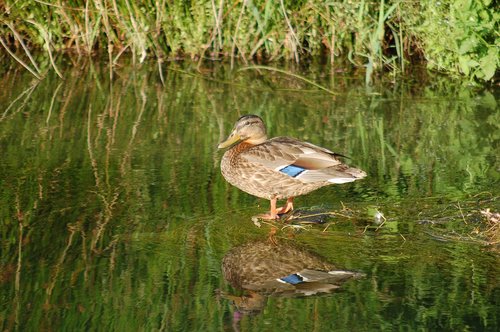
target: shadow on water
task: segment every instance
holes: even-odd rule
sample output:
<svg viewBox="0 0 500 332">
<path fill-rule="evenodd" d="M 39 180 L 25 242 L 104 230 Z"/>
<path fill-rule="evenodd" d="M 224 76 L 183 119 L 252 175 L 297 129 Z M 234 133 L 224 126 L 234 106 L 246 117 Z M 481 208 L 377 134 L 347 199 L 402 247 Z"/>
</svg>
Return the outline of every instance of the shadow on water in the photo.
<svg viewBox="0 0 500 332">
<path fill-rule="evenodd" d="M 325 225 L 275 224 L 277 243 L 292 243 L 348 271 L 360 271 L 367 276 L 341 285 L 341 291 L 325 296 L 270 296 L 259 315 L 243 315 L 237 324 L 243 330 L 378 330 L 399 328 L 409 330 L 499 330 L 499 272 L 498 239 L 487 237 L 484 211 L 498 212 L 500 115 L 497 90 L 476 90 L 436 77 L 426 81 L 379 85 L 367 91 L 361 79 L 330 74 L 322 68 L 314 66 L 301 74 L 334 90 L 335 96 L 316 91 L 303 83 L 274 73 L 232 72 L 222 65 L 195 76 L 189 64 L 173 65 L 165 72 L 162 86 L 154 67 L 119 67 L 111 80 L 107 68 L 89 66 L 64 71 L 65 82 L 51 75 L 39 82 L 18 71 L 9 71 L 0 79 L 0 237 L 0 330 L 109 330 L 216 331 L 231 327 L 235 310 L 228 301 L 214 295 L 218 291 L 240 297 L 225 280 L 221 265 L 224 255 L 253 241 L 266 240 L 271 226 L 254 227 L 251 216 L 268 210 L 268 204 L 228 186 L 220 174 L 218 145 L 239 115 L 250 113 L 262 115 L 271 137 L 285 135 L 300 138 L 352 157 L 352 163 L 369 173 L 367 178 L 356 183 L 328 187 L 296 199 L 298 209 L 329 212 Z"/>
</svg>

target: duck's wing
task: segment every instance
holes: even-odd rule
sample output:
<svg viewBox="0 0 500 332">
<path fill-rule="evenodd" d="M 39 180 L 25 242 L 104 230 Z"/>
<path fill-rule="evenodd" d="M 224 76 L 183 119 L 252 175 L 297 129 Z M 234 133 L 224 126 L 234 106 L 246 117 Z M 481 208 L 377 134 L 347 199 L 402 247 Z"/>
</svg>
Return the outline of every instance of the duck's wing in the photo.
<svg viewBox="0 0 500 332">
<path fill-rule="evenodd" d="M 328 181 L 334 183 L 341 183 L 352 182 L 367 175 L 359 169 L 349 167 L 339 160 L 340 155 L 326 149 L 307 142 L 303 142 L 292 138 L 284 137 L 279 137 L 267 141 L 263 144 L 257 145 L 247 150 L 241 154 L 241 157 L 252 163 L 257 163 L 264 167 L 297 179 L 305 183 Z"/>
</svg>

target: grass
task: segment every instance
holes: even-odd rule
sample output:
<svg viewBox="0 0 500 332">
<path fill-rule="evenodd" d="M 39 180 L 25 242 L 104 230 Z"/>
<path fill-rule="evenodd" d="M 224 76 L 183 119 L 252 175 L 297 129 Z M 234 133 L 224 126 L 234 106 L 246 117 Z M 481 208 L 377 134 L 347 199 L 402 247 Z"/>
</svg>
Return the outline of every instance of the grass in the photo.
<svg viewBox="0 0 500 332">
<path fill-rule="evenodd" d="M 130 53 L 135 62 L 142 62 L 149 58 L 156 59 L 160 68 L 164 61 L 189 58 L 201 61 L 205 59 L 230 59 L 232 66 L 237 58 L 244 63 L 254 60 L 274 61 L 285 59 L 300 63 L 309 58 L 321 56 L 328 57 L 331 64 L 339 66 L 339 58 L 351 62 L 355 67 L 366 67 L 366 81 L 370 84 L 376 74 L 389 71 L 395 74 L 404 73 L 414 64 L 423 62 L 431 69 L 476 80 L 493 81 L 500 64 L 499 56 L 500 34 L 498 7 L 490 0 L 475 1 L 469 0 L 415 1 L 393 0 L 367 1 L 318 1 L 250 0 L 220 1 L 210 0 L 172 1 L 160 0 L 141 2 L 126 0 L 71 0 L 67 1 L 39 0 L 6 0 L 0 4 L 0 50 L 39 78 L 48 69 L 58 71 L 55 59 L 61 53 L 82 56 L 107 54 L 109 62 L 114 65 L 124 53 Z M 35 51 L 43 51 L 48 61 L 34 58 Z"/>
</svg>

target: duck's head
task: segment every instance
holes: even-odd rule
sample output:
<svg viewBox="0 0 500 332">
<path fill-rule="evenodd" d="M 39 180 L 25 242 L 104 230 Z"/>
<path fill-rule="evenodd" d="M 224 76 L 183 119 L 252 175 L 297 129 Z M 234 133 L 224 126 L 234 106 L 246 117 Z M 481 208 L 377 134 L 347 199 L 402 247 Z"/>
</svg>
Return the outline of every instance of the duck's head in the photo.
<svg viewBox="0 0 500 332">
<path fill-rule="evenodd" d="M 239 118 L 235 124 L 232 131 L 226 140 L 220 143 L 218 146 L 219 149 L 227 147 L 239 142 L 243 142 L 248 143 L 254 145 L 261 144 L 267 140 L 267 136 L 266 131 L 263 120 L 259 116 L 253 115 L 246 115 Z"/>
</svg>

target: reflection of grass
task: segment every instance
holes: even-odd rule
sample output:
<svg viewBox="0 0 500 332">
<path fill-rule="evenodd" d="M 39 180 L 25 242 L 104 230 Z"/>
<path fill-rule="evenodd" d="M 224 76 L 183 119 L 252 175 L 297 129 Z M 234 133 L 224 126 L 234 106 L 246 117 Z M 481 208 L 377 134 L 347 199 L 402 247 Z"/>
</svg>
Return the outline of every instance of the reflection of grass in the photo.
<svg viewBox="0 0 500 332">
<path fill-rule="evenodd" d="M 470 317 L 481 325 L 497 313 L 493 307 L 495 268 L 481 247 L 462 241 L 431 242 L 424 231 L 437 235 L 460 231 L 462 236 L 471 233 L 481 210 L 498 211 L 495 199 L 481 199 L 479 206 L 469 198 L 478 192 L 495 186 L 498 176 L 494 163 L 498 116 L 494 96 L 472 94 L 468 88 L 433 79 L 431 87 L 417 86 L 411 92 L 403 88 L 367 95 L 364 85 L 339 75 L 334 85 L 335 97 L 322 92 L 298 93 L 309 83 L 282 75 L 259 77 L 252 71 L 230 72 L 220 68 L 207 75 L 214 81 L 166 68 L 163 87 L 146 68 L 122 67 L 111 77 L 107 70 L 97 66 L 91 71 L 62 70 L 66 76 L 75 78 L 63 83 L 51 72 L 46 79 L 26 89 L 31 75 L 16 71 L 1 82 L 0 104 L 5 106 L 0 123 L 2 158 L 0 165 L 0 231 L 2 243 L 0 254 L 0 296 L 18 306 L 0 306 L 0 330 L 15 330 L 18 313 L 18 330 L 83 330 L 99 325 L 111 330 L 223 330 L 227 318 L 232 314 L 227 303 L 214 298 L 214 290 L 227 288 L 220 274 L 220 258 L 233 246 L 267 236 L 269 226 L 254 227 L 250 216 L 267 209 L 267 201 L 260 201 L 227 185 L 220 175 L 216 145 L 241 113 L 258 113 L 266 118 L 271 136 L 287 135 L 308 140 L 351 156 L 353 164 L 369 172 L 369 176 L 359 184 L 325 188 L 298 199 L 299 206 L 326 205 L 333 223 L 308 228 L 300 233 L 286 226 L 276 237 L 291 237 L 347 268 L 370 273 L 370 281 L 353 284 L 336 297 L 295 300 L 273 299 L 263 315 L 242 322 L 242 330 L 290 329 L 286 317 L 295 317 L 301 330 L 368 330 L 374 326 L 407 326 L 413 330 L 434 330 L 439 319 L 441 329 L 464 330 Z M 382 226 L 372 223 L 373 215 L 365 212 L 374 205 L 388 219 Z M 308 79 L 321 82 L 322 70 L 307 74 Z M 394 314 L 418 319 L 394 322 Z M 475 308 L 457 304 L 469 301 L 474 293 Z M 453 323 L 439 315 L 454 311 Z M 274 86 L 296 89 L 292 91 L 275 90 Z M 422 301 L 430 301 L 436 305 L 422 307 Z M 470 270 L 471 256 L 478 265 Z M 351 214 L 339 201 L 346 201 Z M 21 225 L 16 218 L 25 215 Z"/>
</svg>

